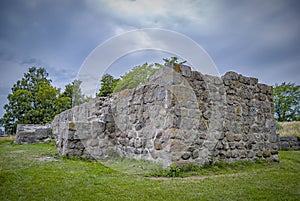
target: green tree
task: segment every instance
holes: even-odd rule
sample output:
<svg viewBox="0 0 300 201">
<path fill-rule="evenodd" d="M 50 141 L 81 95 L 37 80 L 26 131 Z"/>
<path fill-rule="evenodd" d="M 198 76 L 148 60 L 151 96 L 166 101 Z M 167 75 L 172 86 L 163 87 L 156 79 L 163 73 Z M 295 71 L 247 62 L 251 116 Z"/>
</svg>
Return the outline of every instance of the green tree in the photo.
<svg viewBox="0 0 300 201">
<path fill-rule="evenodd" d="M 81 86 L 82 81 L 78 80 L 75 80 L 72 82 L 73 88 L 72 105 L 73 106 L 79 105 L 87 101 L 88 99 L 87 100 L 84 94 L 82 94 L 80 84 Z"/>
<path fill-rule="evenodd" d="M 33 95 L 30 91 L 22 89 L 19 89 L 14 91 L 14 93 L 8 95 L 8 97 L 9 103 L 3 106 L 6 112 L 1 119 L 1 125 L 3 125 L 5 129 L 6 133 L 14 133 L 16 126 L 17 123 L 20 122 L 29 123 L 29 119 L 28 110 L 29 112 L 32 106 Z"/>
<path fill-rule="evenodd" d="M 59 95 L 60 91 L 59 89 L 55 88 L 48 83 L 43 81 L 41 81 L 37 86 L 37 90 L 34 95 L 33 106 L 28 112 L 30 116 L 29 123 L 40 124 L 44 124 L 52 121 L 54 117 L 58 112 L 56 110 L 57 99 Z"/>
<path fill-rule="evenodd" d="M 133 69 L 122 76 L 117 84 L 114 89 L 114 92 L 118 92 L 125 89 L 131 89 L 136 87 L 140 85 L 146 84 L 150 79 L 153 74 L 159 69 L 163 67 L 165 65 L 174 65 L 175 64 L 177 66 L 186 63 L 186 61 L 181 61 L 176 57 L 173 57 L 169 58 L 163 58 L 164 63 L 165 64 L 163 65 L 159 63 L 151 64 L 145 63 L 142 65 L 137 66 L 133 68 Z"/>
<path fill-rule="evenodd" d="M 68 109 L 72 108 L 72 103 L 73 85 L 71 84 L 67 84 L 63 93 L 60 93 L 56 101 L 55 107 L 55 111 L 58 113 L 60 113 Z"/>
<path fill-rule="evenodd" d="M 174 65 L 172 64 L 182 65 L 186 63 L 188 61 L 181 61 L 180 63 L 177 57 L 171 57 L 169 58 L 163 58 L 164 63 L 165 61 L 164 65 Z"/>
<path fill-rule="evenodd" d="M 71 84 L 66 85 L 65 88 L 64 92 L 61 94 L 59 98 L 63 98 L 63 100 L 67 102 L 63 103 L 65 104 L 65 106 L 62 106 L 62 110 L 65 107 L 67 109 L 71 108 L 73 106 L 79 105 L 85 102 L 86 100 L 85 96 L 82 94 L 80 86 L 82 82 L 83 81 L 78 80 L 74 80 Z"/>
<path fill-rule="evenodd" d="M 23 78 L 19 80 L 13 85 L 12 89 L 12 93 L 8 95 L 8 103 L 4 107 L 6 112 L 0 121 L 3 126 L 4 126 L 7 133 L 14 133 L 18 123 L 29 124 L 31 123 L 34 124 L 38 123 L 43 124 L 51 121 L 56 113 L 55 106 L 57 98 L 59 94 L 59 90 L 51 86 L 51 81 L 52 80 L 48 79 L 48 74 L 44 68 L 31 67 L 27 73 L 25 73 Z"/>
<path fill-rule="evenodd" d="M 97 95 L 97 96 L 102 97 L 106 97 L 112 94 L 119 81 L 120 80 L 113 77 L 113 76 L 109 74 L 106 74 L 102 77 L 101 82 L 101 87 L 98 94 Z"/>
<path fill-rule="evenodd" d="M 37 90 L 37 85 L 41 82 L 45 82 L 49 84 L 52 82 L 50 79 L 48 79 L 49 74 L 47 72 L 44 68 L 40 68 L 32 67 L 30 68 L 29 68 L 28 72 L 24 74 L 24 77 L 20 80 L 17 81 L 16 84 L 13 85 L 12 91 L 13 93 L 17 90 L 21 89 L 31 91 L 33 92 Z"/>
<path fill-rule="evenodd" d="M 54 109 L 56 113 L 57 114 L 58 114 L 68 109 L 72 108 L 72 98 L 68 97 L 66 97 L 59 95 L 60 96 L 56 99 L 55 103 L 55 107 Z"/>
<path fill-rule="evenodd" d="M 300 120 L 300 86 L 297 86 L 293 83 L 286 83 L 284 82 L 280 85 L 276 84 L 274 88 L 273 89 L 274 102 L 275 110 L 275 118 L 279 121 L 289 121 Z"/>
<path fill-rule="evenodd" d="M 121 76 L 121 78 L 114 90 L 114 92 L 118 92 L 125 89 L 131 89 L 136 87 L 140 85 L 146 84 L 150 79 L 153 74 L 159 69 L 159 66 L 153 64 L 149 64 L 145 63 L 145 64 L 138 66 L 134 67 L 131 71 L 127 72 L 125 75 Z"/>
</svg>

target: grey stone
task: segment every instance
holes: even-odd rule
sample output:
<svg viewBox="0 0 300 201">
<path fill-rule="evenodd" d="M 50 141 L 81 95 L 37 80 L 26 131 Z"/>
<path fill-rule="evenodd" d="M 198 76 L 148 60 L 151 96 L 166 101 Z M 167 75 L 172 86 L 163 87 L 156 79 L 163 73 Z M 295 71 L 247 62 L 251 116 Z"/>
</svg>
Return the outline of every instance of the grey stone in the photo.
<svg viewBox="0 0 300 201">
<path fill-rule="evenodd" d="M 194 150 L 192 153 L 192 158 L 195 159 L 199 157 L 199 151 L 198 150 Z"/>
<path fill-rule="evenodd" d="M 196 71 L 192 71 L 192 77 L 197 80 L 199 81 L 203 81 L 205 79 L 203 77 L 205 76 L 200 73 L 201 72 Z"/>
<path fill-rule="evenodd" d="M 144 140 L 140 138 L 137 138 L 135 141 L 135 146 L 136 148 L 140 148 L 143 147 L 144 143 Z"/>
<path fill-rule="evenodd" d="M 241 143 L 236 143 L 236 148 L 239 149 L 239 150 L 244 148 L 243 144 Z"/>
<path fill-rule="evenodd" d="M 200 131 L 206 131 L 207 129 L 207 125 L 205 121 L 206 120 L 201 119 L 198 127 Z"/>
<path fill-rule="evenodd" d="M 230 71 L 231 72 L 227 72 L 223 77 L 223 80 L 238 80 L 239 79 L 239 75 L 237 73 Z"/>
<path fill-rule="evenodd" d="M 283 141 L 296 141 L 294 142 L 298 141 L 297 137 L 293 136 L 281 136 L 280 139 L 281 143 Z"/>
<path fill-rule="evenodd" d="M 229 142 L 228 144 L 230 149 L 235 149 L 236 147 L 236 143 L 234 142 Z"/>
<path fill-rule="evenodd" d="M 239 81 L 244 84 L 249 85 L 250 85 L 250 79 L 251 78 L 247 77 L 240 75 L 239 77 Z"/>
<path fill-rule="evenodd" d="M 228 142 L 232 142 L 236 139 L 234 137 L 235 135 L 233 133 L 229 132 L 228 131 L 225 135 Z"/>
<path fill-rule="evenodd" d="M 186 153 L 188 152 L 184 153 L 181 157 L 183 160 L 187 160 L 191 157 L 190 153 Z"/>
<path fill-rule="evenodd" d="M 136 124 L 135 129 L 137 131 L 141 130 L 145 125 L 143 122 L 140 122 Z"/>
<path fill-rule="evenodd" d="M 203 145 L 205 147 L 210 151 L 213 151 L 214 150 L 216 146 L 215 142 L 209 141 L 205 141 Z"/>
<path fill-rule="evenodd" d="M 18 124 L 17 127 L 16 137 L 14 143 L 19 144 L 25 144 L 40 143 L 44 143 L 49 142 L 49 140 L 53 138 L 52 136 L 52 132 L 50 127 L 46 125 L 46 126 L 34 124 Z"/>
<path fill-rule="evenodd" d="M 298 138 L 294 136 L 281 136 L 280 138 L 279 147 L 280 145 L 280 150 L 300 150 L 300 140 L 298 140 Z"/>
<path fill-rule="evenodd" d="M 257 151 L 256 154 L 257 157 L 262 157 L 263 156 L 263 152 L 261 151 Z"/>
<path fill-rule="evenodd" d="M 181 74 L 186 77 L 190 77 L 191 75 L 191 67 L 184 65 L 182 65 L 180 66 Z"/>
<path fill-rule="evenodd" d="M 275 132 L 274 134 L 270 134 L 269 137 L 269 141 L 272 143 L 278 142 L 279 138 L 279 137 Z M 281 141 L 281 140 L 280 139 L 280 141 Z"/>
<path fill-rule="evenodd" d="M 255 152 L 253 151 L 248 151 L 247 157 L 249 158 L 253 158 L 255 156 Z"/>
<path fill-rule="evenodd" d="M 199 136 L 200 139 L 207 139 L 207 134 L 203 133 L 200 133 Z"/>
<path fill-rule="evenodd" d="M 98 140 L 91 140 L 89 144 L 89 146 L 93 147 L 98 146 L 99 142 Z"/>
<path fill-rule="evenodd" d="M 219 141 L 216 146 L 216 149 L 223 149 L 224 147 L 222 142 L 220 141 Z"/>
<path fill-rule="evenodd" d="M 237 141 L 241 141 L 242 137 L 240 134 L 235 134 L 234 136 L 234 140 Z"/>
<path fill-rule="evenodd" d="M 258 83 L 258 79 L 256 78 L 250 78 L 250 85 L 254 86 Z"/>
<path fill-rule="evenodd" d="M 232 151 L 231 153 L 231 157 L 234 158 L 235 158 L 239 157 L 239 153 L 236 151 Z"/>
<path fill-rule="evenodd" d="M 164 89 L 159 89 L 157 95 L 157 100 L 160 101 L 165 99 L 166 95 L 166 90 Z"/>
</svg>

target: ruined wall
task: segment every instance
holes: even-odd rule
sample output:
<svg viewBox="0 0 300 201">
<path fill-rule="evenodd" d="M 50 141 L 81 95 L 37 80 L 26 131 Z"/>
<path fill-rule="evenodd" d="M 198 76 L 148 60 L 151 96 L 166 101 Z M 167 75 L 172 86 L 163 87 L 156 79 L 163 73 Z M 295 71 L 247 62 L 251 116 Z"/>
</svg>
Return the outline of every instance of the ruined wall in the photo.
<svg viewBox="0 0 300 201">
<path fill-rule="evenodd" d="M 278 142 L 279 138 L 276 132 L 276 123 L 274 119 L 274 109 L 272 91 L 272 87 L 264 84 L 260 84 L 256 78 L 250 78 L 230 72 L 222 76 L 226 91 L 227 106 L 224 124 L 224 131 L 225 137 L 222 141 L 220 148 L 219 156 L 221 160 L 224 158 L 230 158 L 229 161 L 236 158 L 241 159 L 245 158 L 252 159 L 259 157 L 267 158 L 270 157 L 273 159 L 278 160 Z"/>
<path fill-rule="evenodd" d="M 51 130 L 50 125 L 46 125 L 30 124 L 18 124 L 17 127 L 16 133 L 16 137 L 14 143 L 19 144 L 25 144 L 40 143 L 44 143 L 49 142 L 52 138 L 52 134 Z"/>
<path fill-rule="evenodd" d="M 232 162 L 238 160 L 248 160 L 252 161 L 258 158 L 278 160 L 278 140 L 273 113 L 272 87 L 258 83 L 257 79 L 243 76 L 233 72 L 228 72 L 222 77 L 203 75 L 187 66 L 181 65 L 173 68 L 165 67 L 153 76 L 151 81 L 146 85 L 130 90 L 125 90 L 108 98 L 97 98 L 66 111 L 56 116 L 52 124 L 53 130 L 56 140 L 59 154 L 71 156 L 75 155 L 98 160 L 117 156 L 148 160 L 160 163 L 167 167 L 171 165 L 187 165 L 192 163 L 200 166 L 212 162 L 221 161 Z"/>
<path fill-rule="evenodd" d="M 294 136 L 280 136 L 279 149 L 280 150 L 286 150 L 284 151 L 293 150 L 300 150 L 300 141 L 298 137 Z"/>
</svg>

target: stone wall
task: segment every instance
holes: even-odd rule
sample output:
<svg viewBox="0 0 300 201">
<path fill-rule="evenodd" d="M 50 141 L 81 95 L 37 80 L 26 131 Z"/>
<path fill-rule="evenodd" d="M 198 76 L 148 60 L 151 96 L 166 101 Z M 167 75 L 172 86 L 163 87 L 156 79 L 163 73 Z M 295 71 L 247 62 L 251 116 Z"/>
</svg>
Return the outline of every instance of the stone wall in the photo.
<svg viewBox="0 0 300 201">
<path fill-rule="evenodd" d="M 293 136 L 282 136 L 280 137 L 279 148 L 281 150 L 286 150 L 284 151 L 291 150 L 300 150 L 300 141 L 297 137 Z"/>
<path fill-rule="evenodd" d="M 16 137 L 14 143 L 19 144 L 23 144 L 40 143 L 44 143 L 50 141 L 52 137 L 51 127 L 48 125 L 28 124 L 18 124 L 17 127 L 16 133 Z"/>
<path fill-rule="evenodd" d="M 59 154 L 70 156 L 74 155 L 92 159 L 100 160 L 112 157 L 126 157 L 138 159 L 144 159 L 160 163 L 167 167 L 171 165 L 183 166 L 193 163 L 199 166 L 213 162 L 222 161 L 231 162 L 239 160 L 246 160 L 253 161 L 258 158 L 278 160 L 278 136 L 275 129 L 275 122 L 273 115 L 272 87 L 258 83 L 257 79 L 243 76 L 233 72 L 228 72 L 222 77 L 204 75 L 184 65 L 171 67 L 166 67 L 157 72 L 148 84 L 131 90 L 125 90 L 108 98 L 96 98 L 87 103 L 75 107 L 56 116 L 52 124 Z"/>
</svg>

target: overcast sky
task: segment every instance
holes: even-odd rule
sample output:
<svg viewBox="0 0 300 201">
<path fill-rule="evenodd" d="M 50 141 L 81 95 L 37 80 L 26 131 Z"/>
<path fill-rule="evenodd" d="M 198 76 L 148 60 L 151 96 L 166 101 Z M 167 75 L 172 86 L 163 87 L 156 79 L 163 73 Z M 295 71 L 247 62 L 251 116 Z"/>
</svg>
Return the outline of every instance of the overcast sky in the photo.
<svg viewBox="0 0 300 201">
<path fill-rule="evenodd" d="M 44 67 L 50 75 L 54 86 L 62 88 L 75 79 L 81 65 L 94 48 L 113 37 L 128 31 L 145 28 L 162 28 L 178 32 L 187 36 L 203 47 L 212 58 L 221 74 L 231 70 L 245 75 L 259 78 L 260 82 L 272 85 L 285 81 L 299 84 L 300 62 L 300 0 L 225 0 L 220 1 L 202 0 L 133 0 L 129 1 L 123 0 L 34 0 L 1 0 L 0 7 L 0 118 L 4 112 L 2 108 L 5 103 L 12 86 L 31 66 Z M 112 65 L 108 71 L 117 76 L 126 71 L 128 67 L 146 62 L 155 61 L 168 54 L 155 51 L 146 51 L 131 54 L 121 58 Z"/>
</svg>

